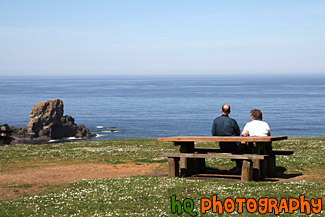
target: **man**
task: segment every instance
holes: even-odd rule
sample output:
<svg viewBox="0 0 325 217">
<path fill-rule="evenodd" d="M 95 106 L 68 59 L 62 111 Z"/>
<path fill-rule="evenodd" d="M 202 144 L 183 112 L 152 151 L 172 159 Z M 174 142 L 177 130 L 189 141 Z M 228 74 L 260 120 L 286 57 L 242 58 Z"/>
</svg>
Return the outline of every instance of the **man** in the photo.
<svg viewBox="0 0 325 217">
<path fill-rule="evenodd" d="M 239 136 L 240 134 L 240 130 L 236 120 L 233 119 L 229 117 L 230 112 L 230 107 L 228 104 L 224 104 L 222 107 L 221 111 L 222 115 L 214 120 L 212 128 L 212 136 Z"/>
<path fill-rule="evenodd" d="M 236 121 L 236 120 L 233 119 L 229 117 L 230 111 L 231 113 L 229 104 L 224 104 L 222 107 L 221 111 L 222 115 L 214 120 L 212 127 L 212 136 L 240 136 L 240 129 Z M 238 150 L 238 144 L 234 142 L 219 142 L 220 149 L 226 152 L 231 152 L 237 150 Z M 236 160 L 236 166 L 237 168 L 241 168 L 242 161 L 240 160 Z"/>
<path fill-rule="evenodd" d="M 262 121 L 262 112 L 258 109 L 254 109 L 249 113 L 251 113 L 251 117 L 252 121 L 247 123 L 244 128 L 241 134 L 243 136 L 271 136 L 270 128 L 268 124 L 266 122 Z M 268 151 L 272 150 L 272 145 L 270 144 L 266 146 L 266 150 Z"/>
</svg>

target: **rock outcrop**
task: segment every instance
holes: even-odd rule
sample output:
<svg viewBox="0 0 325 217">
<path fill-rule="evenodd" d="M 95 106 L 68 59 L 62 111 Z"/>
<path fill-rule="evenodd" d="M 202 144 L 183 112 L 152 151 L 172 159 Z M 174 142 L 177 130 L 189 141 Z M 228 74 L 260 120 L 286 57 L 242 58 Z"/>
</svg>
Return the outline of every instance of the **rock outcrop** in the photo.
<svg viewBox="0 0 325 217">
<path fill-rule="evenodd" d="M 29 117 L 29 121 L 25 127 L 10 127 L 6 125 L 1 126 L 1 132 L 0 143 L 7 144 L 27 143 L 32 144 L 42 143 L 47 142 L 53 139 L 60 139 L 68 137 L 85 138 L 90 138 L 96 136 L 90 133 L 89 129 L 84 126 L 83 124 L 79 125 L 75 124 L 74 118 L 68 115 L 63 116 L 64 110 L 64 106 L 62 100 L 56 99 L 54 100 L 48 100 L 37 104 L 31 109 Z"/>
</svg>

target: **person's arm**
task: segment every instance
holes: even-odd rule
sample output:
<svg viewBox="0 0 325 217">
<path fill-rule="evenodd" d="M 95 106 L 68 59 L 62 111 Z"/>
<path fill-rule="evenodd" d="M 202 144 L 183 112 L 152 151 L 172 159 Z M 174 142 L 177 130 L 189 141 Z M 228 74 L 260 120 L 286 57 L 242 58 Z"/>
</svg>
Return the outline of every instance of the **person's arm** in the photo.
<svg viewBox="0 0 325 217">
<path fill-rule="evenodd" d="M 235 122 L 235 132 L 236 136 L 240 136 L 240 129 L 236 121 Z"/>
<path fill-rule="evenodd" d="M 267 123 L 268 130 L 268 134 L 266 135 L 271 136 L 270 128 L 268 124 Z"/>
<path fill-rule="evenodd" d="M 216 136 L 216 125 L 214 120 L 212 127 L 212 131 L 211 132 L 212 136 Z"/>
<path fill-rule="evenodd" d="M 249 131 L 247 125 L 248 124 L 246 124 L 241 134 L 243 136 L 249 136 Z"/>
<path fill-rule="evenodd" d="M 244 129 L 241 134 L 243 136 L 249 136 L 249 131 L 245 129 Z"/>
</svg>

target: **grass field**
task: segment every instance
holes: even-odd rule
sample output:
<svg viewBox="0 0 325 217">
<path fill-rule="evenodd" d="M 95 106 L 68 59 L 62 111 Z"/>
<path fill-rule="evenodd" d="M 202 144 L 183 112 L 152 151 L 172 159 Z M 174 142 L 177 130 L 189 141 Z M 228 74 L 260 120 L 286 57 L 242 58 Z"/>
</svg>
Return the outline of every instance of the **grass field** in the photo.
<svg viewBox="0 0 325 217">
<path fill-rule="evenodd" d="M 171 196 L 176 194 L 176 199 L 181 202 L 188 198 L 193 200 L 193 208 L 192 212 L 196 212 L 198 216 L 208 216 L 213 215 L 212 210 L 208 210 L 206 214 L 200 214 L 200 199 L 205 197 L 211 199 L 213 195 L 217 195 L 218 200 L 223 201 L 228 198 L 252 198 L 256 200 L 267 197 L 271 197 L 280 201 L 281 198 L 298 198 L 303 194 L 309 200 L 318 198 L 325 199 L 325 138 L 289 138 L 288 140 L 276 142 L 272 145 L 277 149 L 294 150 L 294 156 L 278 156 L 277 161 L 278 169 L 286 169 L 285 174 L 296 174 L 299 179 L 273 182 L 253 182 L 243 183 L 218 179 L 196 180 L 185 178 L 167 178 L 153 174 L 149 176 L 139 176 L 119 178 L 110 178 L 90 180 L 82 180 L 70 183 L 64 183 L 53 185 L 39 186 L 37 191 L 20 194 L 21 189 L 33 188 L 31 183 L 13 186 L 0 186 L 8 191 L 17 191 L 19 197 L 6 200 L 0 199 L 0 216 L 169 216 L 178 214 L 172 214 L 171 205 Z M 178 152 L 177 148 L 166 142 L 158 142 L 153 139 L 129 139 L 125 140 L 92 141 L 59 143 L 39 145 L 16 145 L 0 147 L 0 174 L 4 175 L 26 170 L 30 168 L 40 168 L 46 165 L 75 165 L 87 163 L 106 164 L 116 164 L 135 163 L 140 165 L 146 163 L 159 163 L 163 164 L 161 173 L 167 173 L 167 159 L 155 157 L 155 153 L 162 152 Z M 231 169 L 235 164 L 229 160 L 215 159 L 206 161 L 209 167 L 221 169 Z M 279 213 L 277 216 L 307 216 L 297 210 L 292 214 Z M 259 216 L 258 212 L 249 213 L 244 205 L 242 216 Z M 233 216 L 238 215 L 238 206 L 235 211 L 228 213 L 224 211 L 224 216 Z M 321 211 L 317 216 L 325 216 L 325 207 L 322 203 Z M 203 147 L 211 147 L 215 144 L 207 143 L 199 143 Z M 273 213 L 267 213 L 263 216 L 276 216 Z M 191 216 L 183 211 L 182 216 Z"/>
</svg>

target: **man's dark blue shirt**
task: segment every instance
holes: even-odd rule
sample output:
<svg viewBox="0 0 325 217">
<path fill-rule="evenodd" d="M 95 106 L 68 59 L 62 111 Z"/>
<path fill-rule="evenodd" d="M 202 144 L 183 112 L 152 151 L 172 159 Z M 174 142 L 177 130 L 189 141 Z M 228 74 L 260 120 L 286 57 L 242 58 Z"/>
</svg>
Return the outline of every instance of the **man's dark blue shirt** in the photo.
<svg viewBox="0 0 325 217">
<path fill-rule="evenodd" d="M 240 130 L 238 125 L 236 121 L 228 116 L 223 114 L 222 116 L 216 118 L 213 123 L 212 130 L 212 136 L 239 136 L 240 134 Z M 233 152 L 231 151 L 236 151 L 238 148 L 238 144 L 235 142 L 219 142 L 220 149 L 226 151 Z M 240 160 L 236 160 L 236 167 L 240 168 L 242 165 L 242 161 Z"/>
<path fill-rule="evenodd" d="M 229 115 L 223 115 L 221 116 L 216 118 L 213 123 L 212 130 L 212 136 L 239 136 L 240 134 L 240 129 L 236 121 L 228 116 Z"/>
</svg>

